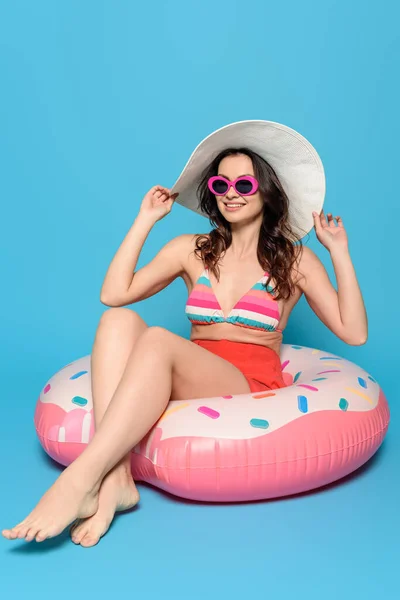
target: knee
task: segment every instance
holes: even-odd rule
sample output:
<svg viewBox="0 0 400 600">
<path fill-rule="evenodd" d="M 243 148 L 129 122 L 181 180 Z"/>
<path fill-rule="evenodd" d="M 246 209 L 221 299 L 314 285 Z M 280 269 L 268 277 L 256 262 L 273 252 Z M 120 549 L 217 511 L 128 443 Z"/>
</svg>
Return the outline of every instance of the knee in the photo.
<svg viewBox="0 0 400 600">
<path fill-rule="evenodd" d="M 166 348 L 168 347 L 168 340 L 171 334 L 168 330 L 162 327 L 156 326 L 150 326 L 142 334 L 140 339 L 141 343 L 149 344 L 153 347 Z"/>
<path fill-rule="evenodd" d="M 112 327 L 130 326 L 136 324 L 139 320 L 142 321 L 141 317 L 134 311 L 130 309 L 122 307 L 112 307 L 103 312 L 100 318 L 99 327 L 103 328 L 106 326 L 107 328 Z"/>
</svg>

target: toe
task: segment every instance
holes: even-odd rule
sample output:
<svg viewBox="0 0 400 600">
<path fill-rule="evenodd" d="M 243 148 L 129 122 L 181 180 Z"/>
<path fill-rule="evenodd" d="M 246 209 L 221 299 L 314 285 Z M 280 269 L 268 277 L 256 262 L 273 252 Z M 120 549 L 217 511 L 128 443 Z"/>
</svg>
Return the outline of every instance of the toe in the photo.
<svg viewBox="0 0 400 600">
<path fill-rule="evenodd" d="M 25 529 L 25 533 L 28 528 L 24 520 L 13 527 L 12 528 L 3 530 L 2 534 L 9 539 L 16 539 L 21 537 L 25 537 L 21 534 Z"/>
<path fill-rule="evenodd" d="M 2 531 L 2 535 L 7 539 L 12 540 L 12 539 L 16 539 L 17 535 L 15 530 L 13 529 L 6 529 Z"/>
<path fill-rule="evenodd" d="M 32 526 L 32 524 L 31 523 L 27 524 L 29 523 L 22 525 L 18 528 L 17 533 L 17 537 L 18 539 L 22 539 L 25 538 L 27 533 Z"/>
<path fill-rule="evenodd" d="M 42 530 L 40 530 L 37 534 L 35 538 L 36 540 L 36 542 L 41 542 L 45 540 L 48 536 L 47 532 Z"/>
<path fill-rule="evenodd" d="M 100 536 L 95 536 L 89 533 L 84 536 L 80 542 L 80 545 L 84 547 L 89 547 L 93 546 L 97 544 L 100 538 Z"/>
<path fill-rule="evenodd" d="M 81 540 L 88 532 L 88 528 L 89 527 L 83 523 L 78 526 L 74 530 L 71 534 L 71 538 L 73 542 L 79 544 Z"/>
<path fill-rule="evenodd" d="M 35 528 L 29 528 L 25 536 L 26 541 L 30 542 L 31 541 L 35 538 L 36 530 Z"/>
</svg>

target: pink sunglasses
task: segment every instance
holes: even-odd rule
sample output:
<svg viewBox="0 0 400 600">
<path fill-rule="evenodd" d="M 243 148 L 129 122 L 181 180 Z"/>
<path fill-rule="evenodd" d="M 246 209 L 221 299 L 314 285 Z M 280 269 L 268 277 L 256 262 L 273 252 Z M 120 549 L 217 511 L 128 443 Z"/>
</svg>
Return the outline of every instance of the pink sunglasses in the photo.
<svg viewBox="0 0 400 600">
<path fill-rule="evenodd" d="M 231 181 L 222 176 L 218 175 L 208 179 L 208 187 L 213 194 L 220 196 L 225 195 L 232 186 L 234 188 L 238 195 L 243 196 L 254 195 L 258 188 L 258 182 L 253 176 L 245 176 L 239 177 L 233 181 Z"/>
</svg>

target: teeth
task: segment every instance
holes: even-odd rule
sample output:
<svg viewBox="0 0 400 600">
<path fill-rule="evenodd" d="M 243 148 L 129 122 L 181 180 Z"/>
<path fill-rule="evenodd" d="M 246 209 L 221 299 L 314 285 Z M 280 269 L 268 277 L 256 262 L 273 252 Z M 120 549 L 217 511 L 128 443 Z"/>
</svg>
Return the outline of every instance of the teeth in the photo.
<svg viewBox="0 0 400 600">
<path fill-rule="evenodd" d="M 238 207 L 243 206 L 242 204 L 227 204 L 228 207 Z"/>
</svg>

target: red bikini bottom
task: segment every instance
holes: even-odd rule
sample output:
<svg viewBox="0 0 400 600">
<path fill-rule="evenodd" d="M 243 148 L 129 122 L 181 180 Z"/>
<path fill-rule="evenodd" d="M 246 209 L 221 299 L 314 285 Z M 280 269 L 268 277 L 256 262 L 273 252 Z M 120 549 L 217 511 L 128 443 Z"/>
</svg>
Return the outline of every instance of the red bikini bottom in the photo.
<svg viewBox="0 0 400 600">
<path fill-rule="evenodd" d="M 240 370 L 247 380 L 250 387 L 251 392 L 256 392 L 280 388 L 287 387 L 283 379 L 280 358 L 276 352 L 272 349 L 258 344 L 245 343 L 223 339 L 219 340 L 209 340 L 197 339 L 192 341 L 198 345 L 208 350 L 230 362 Z"/>
</svg>

